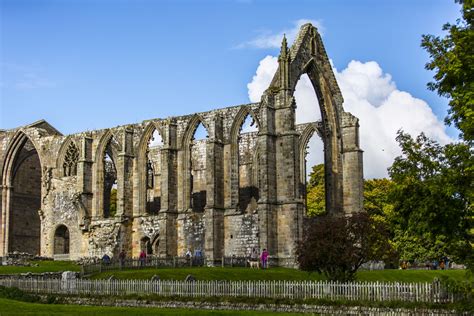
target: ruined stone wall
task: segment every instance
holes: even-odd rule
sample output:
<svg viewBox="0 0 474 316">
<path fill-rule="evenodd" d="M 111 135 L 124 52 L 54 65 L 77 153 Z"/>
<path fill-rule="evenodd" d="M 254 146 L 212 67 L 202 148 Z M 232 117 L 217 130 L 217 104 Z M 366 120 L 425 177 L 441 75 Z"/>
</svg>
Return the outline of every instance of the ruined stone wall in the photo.
<svg viewBox="0 0 474 316">
<path fill-rule="evenodd" d="M 326 204 L 330 213 L 360 211 L 362 203 L 362 154 L 358 141 L 358 119 L 342 110 L 342 99 L 318 33 L 311 25 L 304 25 L 292 49 L 287 49 L 285 40 L 280 54 L 278 71 L 259 103 L 247 104 L 183 116 L 148 120 L 144 122 L 65 136 L 44 121 L 6 131 L 0 131 L 1 205 L 0 256 L 24 244 L 18 235 L 9 238 L 8 231 L 27 231 L 23 224 L 10 223 L 8 219 L 24 217 L 22 209 L 38 213 L 41 231 L 31 231 L 40 242 L 40 254 L 53 257 L 56 231 L 64 225 L 70 237 L 70 259 L 87 256 L 101 257 L 105 253 L 115 257 L 123 248 L 129 256 L 137 256 L 146 245 L 157 256 L 183 256 L 187 250 L 201 250 L 209 264 L 214 264 L 224 256 L 246 256 L 252 248 L 269 250 L 273 261 L 283 265 L 293 266 L 295 245 L 301 238 L 304 209 L 304 158 L 308 139 L 316 132 L 323 140 L 325 148 L 326 180 Z M 294 117 L 295 105 L 293 94 L 298 77 L 305 71 L 313 82 L 320 102 L 323 118 L 321 122 L 296 125 Z M 109 185 L 105 176 L 104 156 L 107 152 L 115 166 L 117 206 L 115 214 L 106 215 Z M 14 167 L 28 141 L 34 149 L 41 167 L 15 176 Z M 35 199 L 16 200 L 14 187 L 21 187 L 28 191 L 31 184 L 35 189 Z M 247 115 L 255 120 L 258 132 L 240 132 Z M 194 141 L 194 133 L 200 123 L 206 128 L 209 137 Z M 162 145 L 150 147 L 150 139 L 156 130 L 164 141 Z M 149 161 L 152 166 L 153 182 L 150 186 Z M 26 245 L 19 250 L 30 250 Z"/>
</svg>

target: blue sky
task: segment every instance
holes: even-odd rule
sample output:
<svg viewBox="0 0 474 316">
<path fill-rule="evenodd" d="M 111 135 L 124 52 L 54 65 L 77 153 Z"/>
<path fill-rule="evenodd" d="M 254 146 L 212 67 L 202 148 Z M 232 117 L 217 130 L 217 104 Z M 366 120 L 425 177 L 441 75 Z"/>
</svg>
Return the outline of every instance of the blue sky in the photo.
<svg viewBox="0 0 474 316">
<path fill-rule="evenodd" d="M 260 62 L 266 55 L 278 55 L 278 48 L 259 48 L 245 44 L 256 38 L 291 29 L 298 19 L 311 19 L 320 23 L 327 52 L 338 70 L 345 69 L 351 60 L 375 61 L 385 73 L 389 73 L 399 89 L 427 102 L 440 121 L 446 116 L 447 100 L 426 89 L 426 84 L 433 76 L 423 68 L 429 57 L 420 46 L 421 34 L 441 34 L 441 27 L 447 21 L 453 22 L 460 16 L 459 6 L 450 0 L 386 1 L 141 1 L 85 0 L 81 1 L 1 0 L 0 128 L 7 129 L 27 124 L 43 118 L 65 134 L 137 122 L 146 119 L 186 114 L 249 102 L 247 85 L 252 79 Z M 455 138 L 457 133 L 453 128 L 448 128 L 446 134 Z"/>
</svg>

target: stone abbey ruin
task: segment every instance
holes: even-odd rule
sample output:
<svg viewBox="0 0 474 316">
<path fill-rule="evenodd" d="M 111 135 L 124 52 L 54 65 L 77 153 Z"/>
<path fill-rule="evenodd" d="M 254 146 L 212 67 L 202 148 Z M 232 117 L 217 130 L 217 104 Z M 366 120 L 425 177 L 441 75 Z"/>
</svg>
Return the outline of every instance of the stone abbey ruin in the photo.
<svg viewBox="0 0 474 316">
<path fill-rule="evenodd" d="M 268 249 L 274 264 L 289 266 L 295 265 L 295 245 L 301 239 L 305 210 L 306 180 L 305 159 L 307 143 L 314 132 L 322 138 L 324 148 L 326 209 L 333 214 L 348 214 L 362 209 L 362 151 L 359 147 L 358 119 L 343 109 L 343 99 L 319 34 L 310 23 L 302 27 L 293 45 L 289 49 L 284 37 L 278 61 L 279 67 L 270 85 L 259 102 L 182 116 L 148 120 L 140 123 L 64 136 L 44 120 L 14 129 L 0 131 L 1 213 L 0 256 L 16 251 L 51 257 L 56 256 L 73 260 L 83 257 L 100 257 L 106 253 L 114 257 L 123 249 L 131 256 L 137 256 L 142 249 L 158 257 L 183 256 L 187 250 L 201 250 L 208 265 L 216 264 L 223 256 L 247 256 L 252 248 Z M 317 96 L 322 119 L 315 123 L 295 124 L 295 84 L 303 74 L 308 74 Z M 242 132 L 242 124 L 249 115 L 255 123 L 256 132 Z M 196 141 L 194 133 L 201 123 L 209 137 Z M 163 142 L 158 145 L 151 141 L 157 132 Z"/>
</svg>

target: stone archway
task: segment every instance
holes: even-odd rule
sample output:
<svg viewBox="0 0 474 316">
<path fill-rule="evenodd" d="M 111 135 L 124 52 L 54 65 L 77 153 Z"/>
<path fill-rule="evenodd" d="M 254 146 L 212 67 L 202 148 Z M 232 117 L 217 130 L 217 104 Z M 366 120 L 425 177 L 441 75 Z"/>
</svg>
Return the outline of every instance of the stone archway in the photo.
<svg viewBox="0 0 474 316">
<path fill-rule="evenodd" d="M 56 229 L 54 237 L 54 255 L 67 254 L 69 254 L 70 248 L 70 237 L 68 228 L 64 225 L 59 225 Z"/>
<path fill-rule="evenodd" d="M 40 215 L 43 180 L 47 189 L 48 185 L 48 178 L 42 179 L 42 169 L 39 155 L 33 142 L 21 131 L 13 138 L 7 151 L 2 176 L 2 212 L 1 216 L 2 228 L 2 239 L 3 253 L 6 254 L 16 251 L 29 253 L 35 255 L 40 255 L 41 237 L 41 220 Z"/>
<path fill-rule="evenodd" d="M 153 250 L 150 238 L 146 236 L 141 239 L 141 251 L 143 250 L 145 251 L 147 255 L 149 255 L 153 254 Z"/>
</svg>

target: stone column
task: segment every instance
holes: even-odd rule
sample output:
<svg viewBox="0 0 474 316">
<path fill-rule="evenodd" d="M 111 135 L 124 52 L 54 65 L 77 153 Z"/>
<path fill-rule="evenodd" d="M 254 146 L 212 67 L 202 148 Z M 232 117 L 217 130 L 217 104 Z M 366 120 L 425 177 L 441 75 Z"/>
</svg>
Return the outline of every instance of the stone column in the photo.
<svg viewBox="0 0 474 316">
<path fill-rule="evenodd" d="M 92 200 L 93 195 L 92 190 L 92 168 L 93 164 L 92 155 L 92 146 L 93 142 L 92 138 L 88 134 L 81 139 L 80 147 L 81 145 L 81 156 L 77 164 L 77 192 L 81 193 L 80 200 L 85 208 L 86 214 L 82 214 L 83 217 L 90 218 L 91 214 Z M 84 218 L 79 218 L 80 222 L 86 219 Z M 80 223 L 81 227 L 85 223 Z"/>
<path fill-rule="evenodd" d="M 173 121 L 168 121 L 163 124 L 162 129 L 163 147 L 161 150 L 161 199 L 160 222 L 164 224 L 160 227 L 160 242 L 159 257 L 177 256 L 177 233 L 176 229 L 177 211 L 177 136 L 177 126 Z"/>
<path fill-rule="evenodd" d="M 265 95 L 262 101 L 264 105 L 261 110 L 260 123 L 257 144 L 258 156 L 258 178 L 257 183 L 259 191 L 258 209 L 259 223 L 259 243 L 260 251 L 267 249 L 272 256 L 277 252 L 276 239 L 276 218 L 275 214 L 276 206 L 276 166 L 275 145 L 276 137 L 274 124 L 275 110 L 273 106 L 273 96 Z"/>
<path fill-rule="evenodd" d="M 232 140 L 230 138 L 227 144 L 224 144 L 223 149 L 223 157 L 224 169 L 223 173 L 224 183 L 224 206 L 226 210 L 230 209 L 236 205 L 234 196 L 235 192 L 234 193 L 233 179 L 232 179 L 234 171 L 234 160 L 232 154 L 233 146 L 238 146 L 238 144 L 231 144 Z"/>
<path fill-rule="evenodd" d="M 276 161 L 276 180 L 278 208 L 277 217 L 277 225 L 278 247 L 277 254 L 280 265 L 294 265 L 295 249 L 295 245 L 302 237 L 303 200 L 300 198 L 299 189 L 300 182 L 299 135 L 295 128 L 295 113 L 296 105 L 290 85 L 290 58 L 285 37 L 283 41 L 279 58 L 279 89 L 275 96 L 275 130 L 277 137 L 275 149 Z"/>
<path fill-rule="evenodd" d="M 115 216 L 120 218 L 121 223 L 122 246 L 126 251 L 128 253 L 132 253 L 137 252 L 133 248 L 132 222 L 129 220 L 133 214 L 133 163 L 134 159 L 133 152 L 133 130 L 127 127 L 123 130 L 122 139 L 122 151 L 118 154 L 116 167 L 117 171 L 117 212 Z"/>
<path fill-rule="evenodd" d="M 224 187 L 223 176 L 224 172 L 223 157 L 224 153 L 223 136 L 223 128 L 222 119 L 219 115 L 215 115 L 209 125 L 209 138 L 206 144 L 206 204 L 204 217 L 205 233 L 204 250 L 208 265 L 214 265 L 216 259 L 220 259 L 223 255 L 224 237 Z"/>
<path fill-rule="evenodd" d="M 186 145 L 182 145 L 181 150 L 178 150 L 177 155 L 177 191 L 177 210 L 178 212 L 176 228 L 177 240 L 177 256 L 184 256 L 186 249 L 186 238 L 184 230 L 185 214 L 189 200 L 189 196 L 184 195 L 188 191 L 184 189 L 185 183 L 184 178 L 188 178 L 186 174 L 187 170 L 185 168 L 186 164 L 184 160 L 186 156 L 185 153 L 186 149 L 183 147 Z"/>
<path fill-rule="evenodd" d="M 348 112 L 344 112 L 342 118 L 343 157 L 343 205 L 344 213 L 347 214 L 362 211 L 363 207 L 363 152 L 359 147 L 359 126 L 358 119 Z"/>
<path fill-rule="evenodd" d="M 133 151 L 133 130 L 126 128 L 123 133 L 123 144 L 122 151 L 118 154 L 116 167 L 117 169 L 117 212 L 116 216 L 131 216 L 133 211 L 133 158 L 134 160 Z"/>
<path fill-rule="evenodd" d="M 0 248 L 0 256 L 5 256 L 8 252 L 8 230 L 9 216 L 8 211 L 10 210 L 11 206 L 10 206 L 13 187 L 8 185 L 1 186 L 2 193 L 1 200 L 1 215 L 0 222 L 1 226 L 0 243 L 1 247 Z"/>
</svg>

